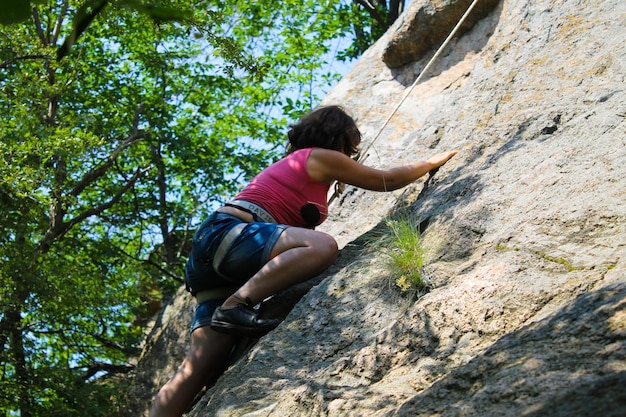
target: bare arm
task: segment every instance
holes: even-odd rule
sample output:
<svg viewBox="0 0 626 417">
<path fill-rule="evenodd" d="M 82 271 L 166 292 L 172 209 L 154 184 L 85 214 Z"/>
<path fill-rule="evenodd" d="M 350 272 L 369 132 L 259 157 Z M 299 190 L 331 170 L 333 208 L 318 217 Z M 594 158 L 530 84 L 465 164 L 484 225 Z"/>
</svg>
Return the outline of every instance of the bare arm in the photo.
<svg viewBox="0 0 626 417">
<path fill-rule="evenodd" d="M 311 152 L 307 165 L 310 176 L 317 181 L 328 182 L 337 181 L 370 190 L 379 191 L 392 191 L 406 186 L 432 170 L 444 164 L 458 152 L 457 150 L 437 154 L 426 160 L 384 170 L 380 170 L 365 166 L 353 160 L 341 152 L 325 149 L 316 149 Z"/>
</svg>

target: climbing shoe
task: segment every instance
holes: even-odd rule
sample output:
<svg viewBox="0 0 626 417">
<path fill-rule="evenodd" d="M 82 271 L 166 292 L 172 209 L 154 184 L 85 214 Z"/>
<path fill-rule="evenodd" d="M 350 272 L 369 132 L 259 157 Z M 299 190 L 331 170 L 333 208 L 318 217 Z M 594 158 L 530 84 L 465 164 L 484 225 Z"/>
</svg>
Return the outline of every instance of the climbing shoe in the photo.
<svg viewBox="0 0 626 417">
<path fill-rule="evenodd" d="M 259 318 L 257 312 L 248 298 L 246 304 L 239 304 L 232 308 L 226 308 L 218 307 L 213 314 L 210 326 L 213 330 L 223 333 L 257 338 L 261 337 L 278 326 L 280 321 L 276 319 L 267 319 Z"/>
</svg>

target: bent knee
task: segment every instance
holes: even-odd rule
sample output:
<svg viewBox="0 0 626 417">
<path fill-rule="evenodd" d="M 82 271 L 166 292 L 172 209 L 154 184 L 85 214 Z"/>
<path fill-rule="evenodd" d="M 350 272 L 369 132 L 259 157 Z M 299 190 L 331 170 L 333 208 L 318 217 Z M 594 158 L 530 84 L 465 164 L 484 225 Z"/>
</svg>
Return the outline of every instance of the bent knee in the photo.
<svg viewBox="0 0 626 417">
<path fill-rule="evenodd" d="M 329 265 L 335 262 L 338 254 L 338 245 L 335 239 L 331 236 L 325 233 L 321 233 L 316 244 L 320 257 Z"/>
</svg>

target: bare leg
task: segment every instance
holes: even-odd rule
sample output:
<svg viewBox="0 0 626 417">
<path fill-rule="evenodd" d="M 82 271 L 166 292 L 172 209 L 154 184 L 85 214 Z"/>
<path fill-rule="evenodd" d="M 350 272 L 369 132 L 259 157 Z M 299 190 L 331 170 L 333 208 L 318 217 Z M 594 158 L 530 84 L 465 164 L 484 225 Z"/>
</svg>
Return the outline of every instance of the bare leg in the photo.
<svg viewBox="0 0 626 417">
<path fill-rule="evenodd" d="M 320 274 L 333 264 L 337 257 L 338 249 L 336 241 L 328 234 L 308 229 L 291 227 L 283 232 L 271 252 L 271 260 L 265 265 L 236 292 L 223 303 L 222 308 L 231 308 L 248 298 L 255 304 L 272 295 L 295 284 L 303 282 Z"/>
<path fill-rule="evenodd" d="M 215 381 L 225 369 L 231 350 L 236 341 L 235 337 L 213 331 L 208 326 L 195 329 L 191 335 L 191 345 L 187 355 L 175 375 L 161 388 L 154 401 L 150 412 L 149 417 L 180 417 L 194 398 L 206 384 Z"/>
</svg>

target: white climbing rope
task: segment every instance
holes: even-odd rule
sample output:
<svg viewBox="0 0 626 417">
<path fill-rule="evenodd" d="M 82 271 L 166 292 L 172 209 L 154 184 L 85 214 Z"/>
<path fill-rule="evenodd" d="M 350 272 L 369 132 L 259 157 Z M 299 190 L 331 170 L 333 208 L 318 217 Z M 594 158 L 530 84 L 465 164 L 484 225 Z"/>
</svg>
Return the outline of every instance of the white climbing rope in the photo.
<svg viewBox="0 0 626 417">
<path fill-rule="evenodd" d="M 427 64 L 410 87 L 406 90 L 401 99 L 382 125 L 375 136 L 361 153 L 358 162 L 366 154 L 385 128 L 417 84 L 418 84 L 445 48 L 461 26 L 465 21 L 479 0 L 473 0 L 473 1 L 459 21 Z M 340 188 L 336 185 L 335 190 L 328 203 L 329 205 L 341 192 Z"/>
</svg>

